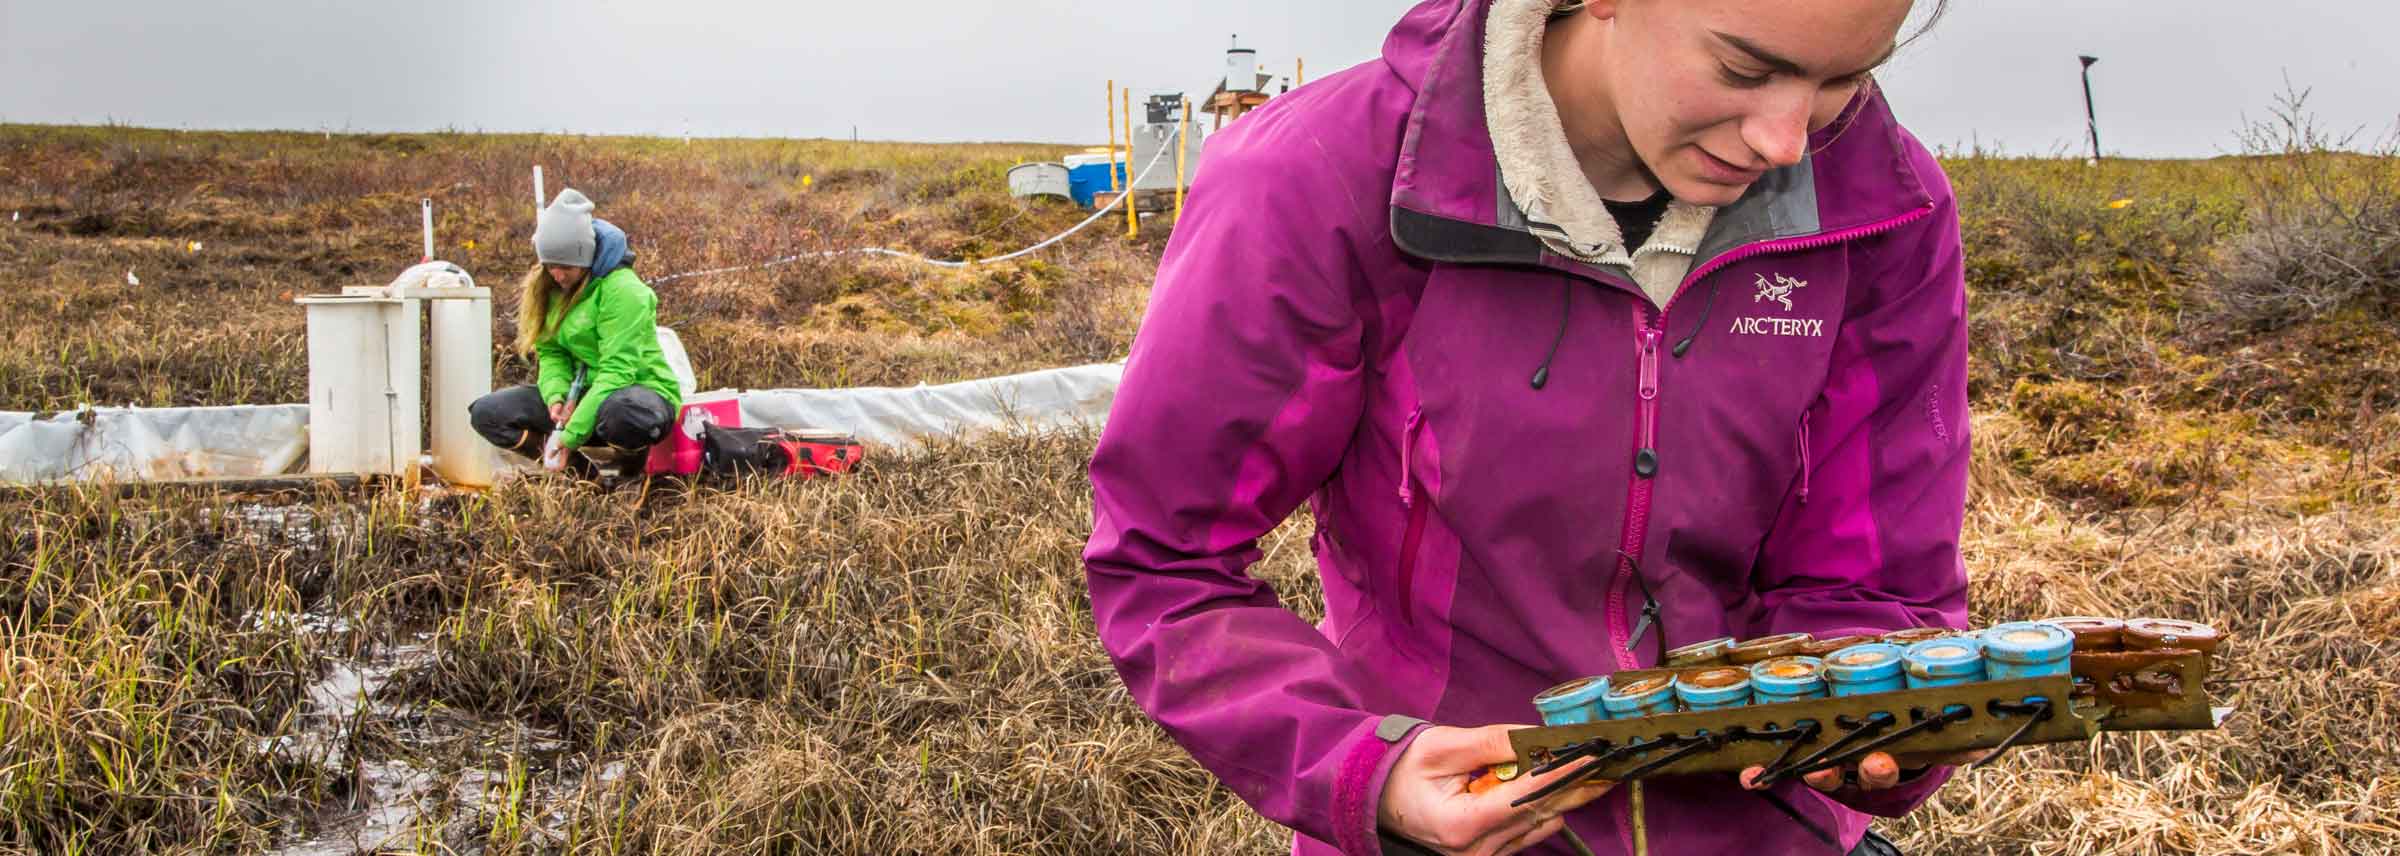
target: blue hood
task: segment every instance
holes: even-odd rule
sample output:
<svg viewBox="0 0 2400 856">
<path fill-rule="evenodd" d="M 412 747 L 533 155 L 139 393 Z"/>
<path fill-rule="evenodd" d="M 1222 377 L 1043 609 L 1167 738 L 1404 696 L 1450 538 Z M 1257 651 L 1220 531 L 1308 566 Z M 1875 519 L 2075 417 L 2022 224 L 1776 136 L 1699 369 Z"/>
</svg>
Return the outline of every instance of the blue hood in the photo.
<svg viewBox="0 0 2400 856">
<path fill-rule="evenodd" d="M 631 256 L 628 239 L 624 231 L 605 220 L 594 218 L 592 222 L 595 238 L 594 253 L 589 275 L 594 280 L 604 277 L 621 267 L 629 266 Z"/>
</svg>

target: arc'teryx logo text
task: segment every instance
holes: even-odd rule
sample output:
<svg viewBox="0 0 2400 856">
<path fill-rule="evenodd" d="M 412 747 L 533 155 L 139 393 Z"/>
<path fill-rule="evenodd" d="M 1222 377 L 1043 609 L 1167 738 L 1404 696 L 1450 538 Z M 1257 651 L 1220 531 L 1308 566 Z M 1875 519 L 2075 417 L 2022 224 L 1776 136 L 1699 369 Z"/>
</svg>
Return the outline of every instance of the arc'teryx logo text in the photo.
<svg viewBox="0 0 2400 856">
<path fill-rule="evenodd" d="M 1732 332 L 1737 334 L 1756 335 L 1819 337 L 1823 335 L 1823 321 L 1816 319 L 1797 319 L 1762 317 L 1743 317 L 1734 319 Z"/>
</svg>

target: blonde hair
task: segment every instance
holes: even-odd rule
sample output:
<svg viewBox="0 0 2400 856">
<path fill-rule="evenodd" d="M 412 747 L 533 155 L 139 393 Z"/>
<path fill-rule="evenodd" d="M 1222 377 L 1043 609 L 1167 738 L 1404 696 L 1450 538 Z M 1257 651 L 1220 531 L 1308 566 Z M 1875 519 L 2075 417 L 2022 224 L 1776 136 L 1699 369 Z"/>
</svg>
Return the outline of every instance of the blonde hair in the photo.
<svg viewBox="0 0 2400 856">
<path fill-rule="evenodd" d="M 545 265 L 536 263 L 520 281 L 515 348 L 520 356 L 530 357 L 539 343 L 552 332 L 549 326 L 552 305 L 562 297 L 562 289 L 550 275 Z M 570 301 L 583 291 L 580 283 L 577 289 L 564 293 L 563 298 Z M 592 278 L 586 275 L 584 285 Z"/>
</svg>

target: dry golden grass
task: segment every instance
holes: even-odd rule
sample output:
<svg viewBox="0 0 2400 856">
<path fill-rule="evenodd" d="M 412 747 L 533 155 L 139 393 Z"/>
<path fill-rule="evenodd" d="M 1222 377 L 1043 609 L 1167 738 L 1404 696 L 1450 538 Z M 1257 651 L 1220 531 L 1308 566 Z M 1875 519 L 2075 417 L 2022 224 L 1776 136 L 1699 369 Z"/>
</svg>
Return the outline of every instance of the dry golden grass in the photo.
<svg viewBox="0 0 2400 856">
<path fill-rule="evenodd" d="M 0 342 L 0 402 L 11 409 L 58 410 L 86 403 L 158 406 L 304 400 L 303 324 L 290 296 L 388 280 L 420 253 L 418 198 L 436 202 L 439 256 L 461 263 L 503 292 L 497 310 L 508 326 L 514 277 L 530 262 L 531 166 L 544 163 L 550 191 L 572 185 L 598 199 L 599 214 L 629 231 L 645 278 L 748 264 L 805 252 L 883 246 L 944 258 L 992 257 L 1058 233 L 1084 216 L 1069 205 L 1019 206 L 1005 194 L 1004 171 L 1018 161 L 1057 158 L 1060 146 L 867 144 L 764 140 L 693 143 L 553 136 L 226 134 L 0 125 L 0 210 L 20 219 L 0 225 L 0 314 L 50 323 L 11 325 Z M 662 322 L 682 329 L 704 386 L 772 387 L 943 382 L 1015 367 L 1093 361 L 1121 354 L 1142 302 L 1121 285 L 1145 279 L 1166 232 L 1161 225 L 1133 243 L 1105 224 L 1036 257 L 961 272 L 857 256 L 676 281 L 660 287 Z M 528 377 L 530 366 L 499 352 L 503 378 Z"/>
<path fill-rule="evenodd" d="M 170 491 L 14 493 L 0 507 L 0 853 L 246 853 L 361 823 L 359 808 L 392 803 L 395 768 L 423 775 L 391 850 L 427 853 L 1275 853 L 1288 839 L 1221 789 L 1132 705 L 1092 636 L 1077 557 L 1089 520 L 1086 434 L 992 439 L 885 458 L 850 480 L 608 492 L 537 480 L 469 499 L 333 490 L 261 499 Z M 1957 781 L 1924 810 L 1886 827 L 1911 853 L 2400 853 L 2400 346 L 2383 330 L 2394 307 L 2372 290 L 2292 324 L 2233 325 L 2211 266 L 2262 203 L 2245 171 L 2314 161 L 2080 164 L 1966 158 L 1949 164 L 1968 212 L 1977 446 L 1966 547 L 1979 621 L 2074 613 L 2159 614 L 2211 621 L 2234 636 L 2221 691 L 2239 710 L 2223 731 L 2031 749 Z M 523 256 L 525 167 L 537 156 L 633 232 L 651 274 L 873 242 L 940 254 L 1001 252 L 1073 223 L 1074 211 L 1015 207 L 998 189 L 1003 168 L 1037 148 L 463 136 L 341 137 L 0 127 L 0 209 L 26 213 L 0 232 L 0 305 L 15 320 L 0 351 L 0 407 L 54 409 L 85 401 L 179 404 L 301 399 L 300 318 L 283 294 L 377 280 L 414 258 L 414 199 L 439 198 L 450 252 L 503 286 Z M 1134 243 L 1096 232 L 1033 260 L 960 275 L 875 259 L 823 260 L 660 288 L 709 385 L 770 386 L 935 381 L 1114 357 L 1130 342 L 1163 230 Z M 1272 536 L 1260 571 L 1304 615 L 1317 598 L 1303 514 Z M 329 713 L 311 699 L 323 679 L 398 656 L 373 703 Z"/>
</svg>

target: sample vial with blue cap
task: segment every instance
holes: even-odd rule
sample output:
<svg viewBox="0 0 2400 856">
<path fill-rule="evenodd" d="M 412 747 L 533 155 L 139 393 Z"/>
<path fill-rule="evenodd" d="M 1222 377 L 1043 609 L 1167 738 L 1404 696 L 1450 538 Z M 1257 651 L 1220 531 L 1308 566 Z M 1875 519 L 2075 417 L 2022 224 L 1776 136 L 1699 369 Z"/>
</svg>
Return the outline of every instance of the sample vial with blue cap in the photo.
<svg viewBox="0 0 2400 856">
<path fill-rule="evenodd" d="M 1675 687 L 1676 696 L 1686 710 L 1693 711 L 1721 710 L 1746 706 L 1751 703 L 1752 683 L 1747 669 L 1735 667 L 1723 667 L 1683 673 L 1677 676 Z"/>
<path fill-rule="evenodd" d="M 1960 685 L 1985 680 L 1985 670 L 1981 642 L 1961 637 L 1948 637 L 1919 642 L 1907 648 L 1903 658 L 1906 686 L 1911 689 Z"/>
<path fill-rule="evenodd" d="M 1533 702 L 1546 726 L 1577 725 L 1608 719 L 1609 715 L 1601 703 L 1609 688 L 1609 680 L 1604 676 L 1579 678 L 1553 687 L 1534 697 Z"/>
<path fill-rule="evenodd" d="M 1881 641 L 1899 645 L 1905 648 L 1918 642 L 1958 635 L 1959 630 L 1943 627 L 1917 627 L 1888 632 L 1881 637 Z"/>
<path fill-rule="evenodd" d="M 1722 664 L 1736 641 L 1731 637 L 1720 637 L 1678 647 L 1668 651 L 1661 665 L 1668 667 L 1692 667 Z"/>
<path fill-rule="evenodd" d="M 2041 622 L 2014 622 L 1993 626 L 1982 637 L 1986 675 L 1993 680 L 2028 678 L 2071 674 L 2071 655 L 2075 646 L 2076 634 L 2062 626 Z"/>
<path fill-rule="evenodd" d="M 1873 642 L 1852 646 L 1833 653 L 1824 659 L 1825 673 L 1829 694 L 1835 698 L 1901 690 L 1906 687 L 1902 663 L 1903 649 L 1891 643 Z"/>
<path fill-rule="evenodd" d="M 1765 704 L 1821 698 L 1828 696 L 1824 661 L 1813 657 L 1787 656 L 1756 663 L 1749 668 L 1754 703 Z"/>
<path fill-rule="evenodd" d="M 1613 682 L 1601 701 L 1610 719 L 1624 719 L 1676 712 L 1676 701 L 1673 681 L 1665 677 L 1647 677 L 1619 683 Z"/>
</svg>

